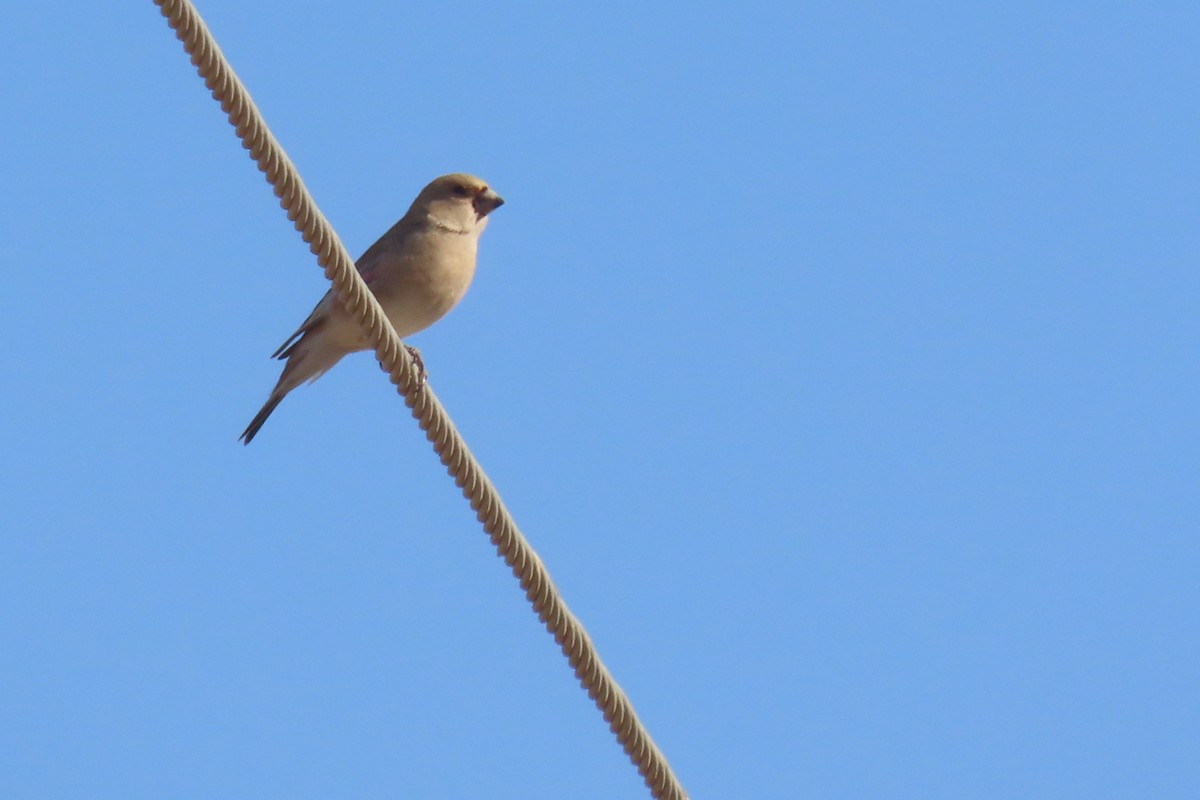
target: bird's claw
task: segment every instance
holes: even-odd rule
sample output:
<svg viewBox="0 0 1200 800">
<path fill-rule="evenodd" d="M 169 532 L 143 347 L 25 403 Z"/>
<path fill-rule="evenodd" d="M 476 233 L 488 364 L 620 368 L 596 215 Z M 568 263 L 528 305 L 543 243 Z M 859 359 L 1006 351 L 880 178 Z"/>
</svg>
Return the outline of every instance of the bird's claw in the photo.
<svg viewBox="0 0 1200 800">
<path fill-rule="evenodd" d="M 423 360 L 419 349 L 410 345 L 405 344 L 404 346 L 415 365 L 418 373 L 417 380 L 417 388 L 420 389 L 425 386 L 427 378 L 427 374 Z"/>
</svg>

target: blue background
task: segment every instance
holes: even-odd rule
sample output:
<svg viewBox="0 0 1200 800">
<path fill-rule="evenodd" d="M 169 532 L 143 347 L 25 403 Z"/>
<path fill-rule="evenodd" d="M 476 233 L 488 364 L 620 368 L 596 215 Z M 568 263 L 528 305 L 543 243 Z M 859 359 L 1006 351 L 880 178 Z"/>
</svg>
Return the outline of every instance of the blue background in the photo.
<svg viewBox="0 0 1200 800">
<path fill-rule="evenodd" d="M 1200 271 L 1200 8 L 1194 3 L 484 3 L 203 1 L 199 9 L 353 257 L 373 243 L 432 176 L 461 169 L 482 175 L 508 200 L 485 233 L 473 290 L 451 316 L 418 337 L 434 387 L 692 797 L 1189 798 L 1200 784 L 1200 425 Z M 7 262 L 0 336 L 0 796 L 16 798 L 643 797 L 648 795 L 373 359 L 362 353 L 287 399 L 248 449 L 235 441 L 278 375 L 268 356 L 325 292 L 324 278 L 149 1 L 51 9 L 6 2 L 0 208 Z"/>
</svg>

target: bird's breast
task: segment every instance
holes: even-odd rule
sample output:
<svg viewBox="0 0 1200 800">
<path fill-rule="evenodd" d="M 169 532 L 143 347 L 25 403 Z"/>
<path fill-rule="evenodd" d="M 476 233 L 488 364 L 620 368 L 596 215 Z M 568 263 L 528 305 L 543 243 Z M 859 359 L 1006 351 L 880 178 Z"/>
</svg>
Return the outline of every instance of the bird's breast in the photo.
<svg viewBox="0 0 1200 800">
<path fill-rule="evenodd" d="M 424 329 L 442 317 L 460 301 L 469 287 L 475 270 L 477 237 L 473 235 L 437 232 L 416 237 L 403 252 L 394 254 L 390 264 L 382 264 L 376 279 L 372 281 L 372 288 L 388 316 L 402 338 Z"/>
</svg>

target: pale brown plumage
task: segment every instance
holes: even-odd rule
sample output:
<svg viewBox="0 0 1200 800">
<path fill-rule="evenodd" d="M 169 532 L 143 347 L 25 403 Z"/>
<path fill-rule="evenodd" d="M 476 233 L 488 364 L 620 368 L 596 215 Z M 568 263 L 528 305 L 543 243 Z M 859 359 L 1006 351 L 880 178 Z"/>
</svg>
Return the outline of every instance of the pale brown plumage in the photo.
<svg viewBox="0 0 1200 800">
<path fill-rule="evenodd" d="M 474 274 L 478 239 L 487 222 L 487 215 L 505 202 L 479 178 L 459 173 L 438 177 L 421 191 L 406 214 L 359 258 L 355 265 L 402 339 L 435 323 L 463 297 Z M 285 396 L 302 382 L 315 380 L 348 353 L 369 348 L 367 339 L 330 290 L 298 329 L 271 357 L 286 360 L 282 374 L 262 408 L 239 438 L 247 445 Z"/>
</svg>

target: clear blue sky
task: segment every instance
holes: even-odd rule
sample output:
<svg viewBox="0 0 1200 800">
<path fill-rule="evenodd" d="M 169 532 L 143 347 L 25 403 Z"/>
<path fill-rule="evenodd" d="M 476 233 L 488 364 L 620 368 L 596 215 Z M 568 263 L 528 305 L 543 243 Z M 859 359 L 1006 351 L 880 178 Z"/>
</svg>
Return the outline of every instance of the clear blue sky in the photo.
<svg viewBox="0 0 1200 800">
<path fill-rule="evenodd" d="M 478 276 L 464 303 L 417 338 L 436 390 L 693 798 L 1187 798 L 1200 787 L 1200 269 L 1200 8 L 1194 3 L 844 3 L 632 4 L 201 1 L 200 11 L 354 257 L 386 230 L 430 177 L 459 169 L 483 175 L 507 200 L 482 239 Z M 0 178 L 7 265 L 0 359 L 0 796 L 15 798 L 640 798 L 648 795 L 373 359 L 362 353 L 288 398 L 249 448 L 235 441 L 278 375 L 268 356 L 326 290 L 322 276 L 151 2 L 76 4 L 69 12 L 5 3 Z"/>
</svg>

